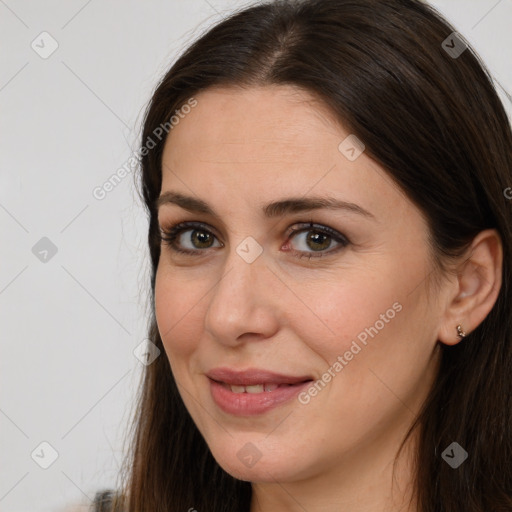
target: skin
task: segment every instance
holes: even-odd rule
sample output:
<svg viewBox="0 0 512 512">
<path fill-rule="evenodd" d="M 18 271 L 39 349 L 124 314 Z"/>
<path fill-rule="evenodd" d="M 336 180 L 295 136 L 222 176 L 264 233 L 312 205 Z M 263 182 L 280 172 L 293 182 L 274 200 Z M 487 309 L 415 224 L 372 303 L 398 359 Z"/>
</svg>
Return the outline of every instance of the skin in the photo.
<svg viewBox="0 0 512 512">
<path fill-rule="evenodd" d="M 164 230 L 179 222 L 194 221 L 205 223 L 209 229 L 186 228 L 176 243 L 198 255 L 179 254 L 163 243 L 156 278 L 155 298 L 157 325 L 184 403 L 219 464 L 234 477 L 253 482 L 252 512 L 304 511 L 415 511 L 411 483 L 415 433 L 401 455 L 392 481 L 393 463 L 399 444 L 427 395 L 438 368 L 441 343 L 458 344 L 456 326 L 460 323 L 468 334 L 485 318 L 495 302 L 501 281 L 501 245 L 494 231 L 481 232 L 455 273 L 443 277 L 438 288 L 431 284 L 435 271 L 427 243 L 428 229 L 421 212 L 411 203 L 379 165 L 364 152 L 352 162 L 337 147 L 349 134 L 313 96 L 289 85 L 243 89 L 211 89 L 196 95 L 198 105 L 170 132 L 164 149 L 162 193 L 173 191 L 204 200 L 219 216 L 188 212 L 172 202 L 161 205 L 157 217 Z M 360 350 L 306 405 L 295 399 L 261 415 L 248 418 L 226 414 L 213 402 L 206 373 L 219 365 L 242 369 L 256 367 L 291 375 L 310 375 L 319 380 L 366 328 L 373 326 L 397 302 L 402 307 Z M 370 218 L 350 211 L 321 209 L 266 219 L 261 206 L 287 197 L 330 196 L 359 205 L 374 216 Z M 311 222 L 331 228 L 350 240 L 344 248 L 333 236 L 309 245 L 306 237 L 319 231 L 300 224 Z M 250 264 L 237 253 L 237 247 L 250 235 L 264 251 Z M 262 457 L 249 468 L 236 455 L 247 442 L 256 446 Z M 194 241 L 191 234 L 211 237 Z M 290 226 L 299 231 L 287 237 Z"/>
</svg>

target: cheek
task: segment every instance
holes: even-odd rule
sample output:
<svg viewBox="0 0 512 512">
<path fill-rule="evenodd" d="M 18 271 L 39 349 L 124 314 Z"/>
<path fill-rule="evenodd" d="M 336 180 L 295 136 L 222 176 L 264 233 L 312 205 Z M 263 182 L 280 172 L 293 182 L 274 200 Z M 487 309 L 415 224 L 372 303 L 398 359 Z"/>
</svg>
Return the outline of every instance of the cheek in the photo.
<svg viewBox="0 0 512 512">
<path fill-rule="evenodd" d="M 315 286 L 310 283 L 302 295 L 305 306 L 296 307 L 295 312 L 296 324 L 302 324 L 296 331 L 302 333 L 303 341 L 326 360 L 332 362 L 349 350 L 356 340 L 362 348 L 373 336 L 382 336 L 397 320 L 403 307 L 401 302 L 400 283 L 388 281 L 377 287 L 375 276 L 359 274 L 360 279 L 331 281 L 319 283 Z"/>
<path fill-rule="evenodd" d="M 164 347 L 168 355 L 183 357 L 189 356 L 196 349 L 195 340 L 200 340 L 202 328 L 203 308 L 201 298 L 205 301 L 204 292 L 196 286 L 187 285 L 177 272 L 170 273 L 159 269 L 156 276 L 155 287 L 155 317 Z"/>
<path fill-rule="evenodd" d="M 364 291 L 373 288 L 358 287 L 346 287 L 341 293 L 334 290 L 327 300 L 316 299 L 316 314 L 329 325 L 329 331 L 317 320 L 310 323 L 303 320 L 301 338 L 316 357 L 317 383 L 299 398 L 304 405 L 296 419 L 306 430 L 312 415 L 320 415 L 329 410 L 329 421 L 316 427 L 318 436 L 332 437 L 338 432 L 345 432 L 345 438 L 337 441 L 337 445 L 344 447 L 371 432 L 377 432 L 380 427 L 408 414 L 408 407 L 414 410 L 424 382 L 428 385 L 425 372 L 428 362 L 428 344 L 421 342 L 421 335 L 410 328 L 417 328 L 415 320 L 421 315 L 419 303 L 406 301 L 407 292 L 389 282 L 386 286 L 372 290 L 370 298 Z"/>
<path fill-rule="evenodd" d="M 420 286 L 411 294 L 424 275 L 424 268 L 416 265 L 399 264 L 395 262 L 381 268 L 379 272 L 354 272 L 353 279 L 346 275 L 345 279 L 332 280 L 308 287 L 304 301 L 315 314 L 303 307 L 295 311 L 296 331 L 307 346 L 317 357 L 317 379 L 325 378 L 329 383 L 329 390 L 324 395 L 325 399 L 332 394 L 336 402 L 343 403 L 345 410 L 350 410 L 353 418 L 376 414 L 396 399 L 389 389 L 399 390 L 407 395 L 418 385 L 418 376 L 424 373 L 429 363 L 432 347 L 425 334 L 425 297 Z M 367 409 L 361 409 L 361 404 L 367 404 Z"/>
<path fill-rule="evenodd" d="M 387 277 L 379 281 L 378 276 L 362 277 L 357 284 L 345 282 L 343 286 L 332 286 L 329 293 L 325 294 L 326 287 L 310 298 L 310 304 L 315 304 L 315 312 L 321 320 L 309 324 L 303 320 L 303 340 L 324 362 L 323 374 L 316 377 L 325 377 L 330 382 L 329 389 L 323 396 L 343 405 L 340 421 L 344 421 L 344 414 L 350 411 L 349 417 L 355 422 L 362 424 L 370 418 L 376 418 L 402 405 L 396 394 L 410 398 L 411 404 L 416 401 L 415 395 L 421 386 L 429 366 L 433 348 L 431 341 L 425 333 L 426 328 L 425 309 L 426 297 L 421 286 L 411 293 L 424 274 L 420 269 L 408 269 L 397 267 L 383 273 Z M 320 337 L 319 332 L 329 334 Z"/>
</svg>

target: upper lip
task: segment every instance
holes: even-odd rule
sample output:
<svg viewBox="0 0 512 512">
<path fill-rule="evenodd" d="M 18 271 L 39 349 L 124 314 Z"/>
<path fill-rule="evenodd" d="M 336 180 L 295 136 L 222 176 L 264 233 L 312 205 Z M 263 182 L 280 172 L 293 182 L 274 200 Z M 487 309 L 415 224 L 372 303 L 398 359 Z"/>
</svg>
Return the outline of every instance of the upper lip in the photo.
<svg viewBox="0 0 512 512">
<path fill-rule="evenodd" d="M 311 376 L 296 376 L 280 374 L 262 369 L 255 368 L 251 368 L 244 370 L 237 370 L 225 367 L 211 369 L 206 376 L 215 381 L 231 385 L 246 386 L 261 384 L 294 384 L 306 381 L 312 380 Z"/>
</svg>

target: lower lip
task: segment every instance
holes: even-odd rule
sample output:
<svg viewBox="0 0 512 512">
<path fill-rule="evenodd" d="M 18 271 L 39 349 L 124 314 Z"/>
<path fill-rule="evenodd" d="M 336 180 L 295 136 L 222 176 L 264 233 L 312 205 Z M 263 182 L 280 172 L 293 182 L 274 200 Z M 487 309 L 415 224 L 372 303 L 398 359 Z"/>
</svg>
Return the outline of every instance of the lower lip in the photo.
<svg viewBox="0 0 512 512">
<path fill-rule="evenodd" d="M 223 411 L 229 414 L 241 416 L 250 416 L 262 414 L 293 399 L 300 391 L 311 384 L 311 381 L 293 385 L 280 387 L 272 391 L 265 391 L 258 393 L 235 393 L 218 382 L 209 379 L 211 394 L 214 401 Z"/>
</svg>

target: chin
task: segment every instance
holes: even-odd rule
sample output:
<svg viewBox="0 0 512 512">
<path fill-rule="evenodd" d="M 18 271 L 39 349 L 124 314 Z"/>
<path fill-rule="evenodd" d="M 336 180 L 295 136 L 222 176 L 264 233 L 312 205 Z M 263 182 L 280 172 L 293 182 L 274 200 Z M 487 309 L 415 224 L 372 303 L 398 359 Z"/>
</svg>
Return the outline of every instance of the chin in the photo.
<svg viewBox="0 0 512 512">
<path fill-rule="evenodd" d="M 265 482 L 271 483 L 298 480 L 306 473 L 303 467 L 298 465 L 297 461 L 283 453 L 278 453 L 268 449 L 260 450 L 253 444 L 248 442 L 242 445 L 242 448 L 236 449 L 232 446 L 239 443 L 233 443 L 228 447 L 219 447 L 212 451 L 213 456 L 222 469 L 235 478 L 240 480 L 254 482 L 254 483 Z M 302 458 L 301 464 L 305 464 Z"/>
</svg>

